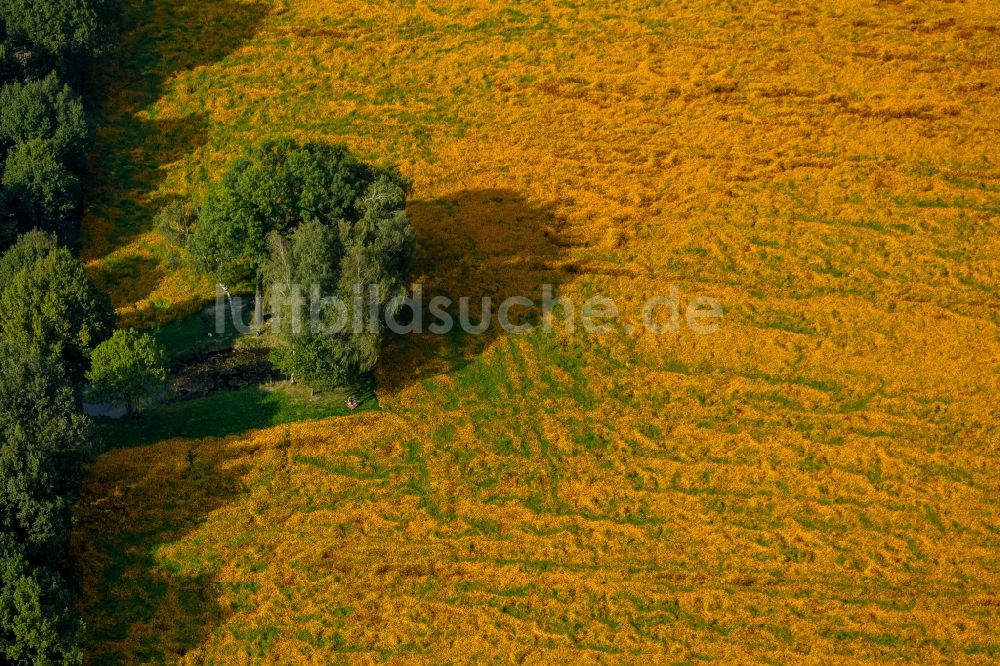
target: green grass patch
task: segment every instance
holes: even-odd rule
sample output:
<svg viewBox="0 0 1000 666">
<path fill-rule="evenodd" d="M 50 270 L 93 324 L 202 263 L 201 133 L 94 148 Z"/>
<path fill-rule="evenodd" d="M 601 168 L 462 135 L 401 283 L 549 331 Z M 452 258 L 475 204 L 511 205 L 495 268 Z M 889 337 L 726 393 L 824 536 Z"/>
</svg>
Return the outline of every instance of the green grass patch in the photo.
<svg viewBox="0 0 1000 666">
<path fill-rule="evenodd" d="M 186 438 L 221 437 L 247 431 L 300 421 L 319 419 L 378 409 L 377 399 L 370 397 L 353 413 L 343 404 L 344 395 L 337 392 L 323 393 L 310 398 L 304 390 L 267 390 L 256 386 L 239 390 L 221 393 L 193 400 L 165 404 L 132 419 L 95 418 L 97 434 L 105 449 L 149 444 L 165 439 Z"/>
<path fill-rule="evenodd" d="M 159 344 L 163 346 L 171 363 L 175 365 L 182 360 L 203 354 L 226 349 L 232 346 L 235 339 L 239 336 L 228 313 L 222 333 L 217 332 L 215 318 L 206 316 L 202 312 L 163 326 L 155 330 L 153 334 Z"/>
</svg>

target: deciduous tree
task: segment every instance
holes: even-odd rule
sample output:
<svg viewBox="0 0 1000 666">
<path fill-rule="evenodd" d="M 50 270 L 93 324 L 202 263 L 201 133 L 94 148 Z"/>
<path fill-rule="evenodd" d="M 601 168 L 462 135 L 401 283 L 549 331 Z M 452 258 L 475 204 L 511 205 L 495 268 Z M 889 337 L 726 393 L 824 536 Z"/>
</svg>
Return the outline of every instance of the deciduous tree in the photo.
<svg viewBox="0 0 1000 666">
<path fill-rule="evenodd" d="M 89 130 L 82 102 L 67 84 L 62 83 L 54 72 L 42 79 L 9 83 L 0 90 L 0 147 L 6 149 L 34 140 L 49 141 L 58 159 L 77 168 L 83 167 L 83 154 L 89 138 Z"/>
<path fill-rule="evenodd" d="M 22 549 L 10 535 L 0 533 L 0 662 L 8 664 L 69 665 L 82 663 L 83 653 L 79 643 L 82 624 L 73 609 L 73 600 L 65 581 L 58 571 L 48 566 L 33 564 L 25 556 Z"/>
<path fill-rule="evenodd" d="M 6 43 L 8 48 L 23 53 L 27 70 L 36 74 L 42 74 L 56 68 L 75 75 L 83 63 L 106 49 L 110 42 L 112 22 L 117 14 L 117 3 L 113 0 L 0 0 L 0 22 L 6 26 Z"/>
<path fill-rule="evenodd" d="M 91 359 L 91 368 L 85 376 L 91 385 L 90 396 L 94 401 L 126 405 L 129 414 L 133 414 L 164 390 L 167 378 L 167 362 L 165 352 L 151 335 L 130 329 L 119 329 L 108 339 L 94 349 Z"/>
<path fill-rule="evenodd" d="M 46 664 L 80 662 L 80 651 L 77 645 L 79 627 L 64 581 L 58 573 L 72 519 L 72 509 L 83 475 L 83 467 L 93 453 L 86 419 L 77 410 L 74 392 L 57 367 L 7 345 L 0 345 L 0 487 L 4 488 L 0 496 L 0 662 Z"/>
<path fill-rule="evenodd" d="M 378 176 L 355 202 L 354 210 L 361 214 L 355 220 L 342 218 L 328 225 L 314 219 L 301 225 L 286 240 L 274 233 L 271 238 L 271 257 L 267 272 L 271 282 L 272 307 L 279 310 L 274 329 L 282 343 L 273 354 L 274 364 L 284 371 L 311 383 L 330 386 L 348 383 L 372 369 L 378 357 L 385 329 L 384 318 L 387 311 L 395 314 L 399 299 L 406 294 L 415 247 L 414 231 L 405 211 L 405 191 L 393 178 Z M 292 300 L 290 292 L 282 285 L 293 285 L 305 291 L 299 301 Z M 353 305 L 357 297 L 364 301 L 360 310 Z M 317 296 L 327 303 L 326 307 L 314 301 Z"/>
<path fill-rule="evenodd" d="M 230 167 L 220 181 L 211 185 L 200 212 L 189 246 L 202 268 L 224 283 L 248 278 L 254 281 L 256 289 L 255 323 L 261 326 L 263 319 L 263 267 L 268 255 L 267 238 L 272 231 L 286 236 L 304 220 L 313 219 L 328 222 L 341 218 L 357 220 L 359 212 L 353 204 L 378 175 L 403 186 L 403 179 L 394 171 L 374 169 L 360 162 L 343 146 L 318 143 L 300 144 L 288 138 L 266 142 L 249 150 Z"/>
<path fill-rule="evenodd" d="M 65 248 L 58 245 L 53 236 L 35 232 L 24 235 L 0 260 L 0 310 L 5 314 L 0 320 L 0 337 L 20 353 L 38 357 L 63 369 L 72 383 L 80 382 L 88 366 L 91 350 L 109 334 L 113 320 L 113 311 L 107 297 L 90 283 L 79 260 Z"/>
<path fill-rule="evenodd" d="M 12 226 L 21 232 L 36 229 L 54 232 L 67 244 L 75 245 L 77 239 L 81 197 L 79 181 L 60 159 L 57 150 L 50 140 L 32 139 L 16 147 L 9 153 L 1 182 L 7 193 L 7 205 Z"/>
</svg>

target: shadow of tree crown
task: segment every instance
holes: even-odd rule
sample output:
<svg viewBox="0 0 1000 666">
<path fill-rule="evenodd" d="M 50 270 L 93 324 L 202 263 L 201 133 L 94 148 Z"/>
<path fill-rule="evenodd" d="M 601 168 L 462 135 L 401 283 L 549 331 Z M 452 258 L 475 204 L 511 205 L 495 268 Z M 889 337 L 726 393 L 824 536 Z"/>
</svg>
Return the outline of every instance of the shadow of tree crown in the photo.
<svg viewBox="0 0 1000 666">
<path fill-rule="evenodd" d="M 457 322 L 459 298 L 468 297 L 471 323 L 479 323 L 481 299 L 490 298 L 494 314 L 501 301 L 513 296 L 524 296 L 540 302 L 543 284 L 564 285 L 574 278 L 573 267 L 567 254 L 567 245 L 559 240 L 563 222 L 556 214 L 554 206 L 533 204 L 511 189 L 484 189 L 459 192 L 446 197 L 410 202 L 406 208 L 415 227 L 418 243 L 418 254 L 411 281 L 423 285 L 424 324 L 429 323 L 427 305 L 434 296 L 445 295 L 455 303 L 447 309 Z M 453 334 L 447 336 L 428 333 L 394 336 L 388 339 L 380 361 L 378 378 L 380 388 L 393 393 L 411 382 L 463 367 L 502 333 L 495 321 L 488 331 L 478 335 L 466 334 L 456 325 Z"/>
</svg>

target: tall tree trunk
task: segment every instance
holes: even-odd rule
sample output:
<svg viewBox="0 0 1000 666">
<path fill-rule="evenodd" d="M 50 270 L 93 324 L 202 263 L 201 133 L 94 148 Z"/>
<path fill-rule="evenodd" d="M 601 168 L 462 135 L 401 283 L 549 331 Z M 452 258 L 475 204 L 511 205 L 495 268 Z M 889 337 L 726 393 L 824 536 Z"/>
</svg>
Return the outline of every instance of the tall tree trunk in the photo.
<svg viewBox="0 0 1000 666">
<path fill-rule="evenodd" d="M 242 297 L 239 297 L 239 306 L 237 306 L 237 299 L 233 297 L 227 287 L 221 283 L 217 284 L 224 294 L 228 305 L 232 320 L 233 325 L 239 334 L 244 335 L 251 332 L 251 326 L 243 323 L 243 306 Z M 221 304 L 217 302 L 216 313 L 216 333 L 221 335 L 225 333 L 226 329 L 225 318 L 225 310 L 221 308 Z"/>
<path fill-rule="evenodd" d="M 229 309 L 234 322 L 234 325 L 239 323 L 240 318 L 235 306 L 233 298 L 227 287 L 220 282 L 218 285 L 222 290 L 224 292 Z M 220 329 L 219 333 L 223 333 Z"/>
<path fill-rule="evenodd" d="M 263 326 L 263 272 L 258 269 L 256 277 L 256 285 L 254 311 L 255 325 L 259 328 Z"/>
</svg>

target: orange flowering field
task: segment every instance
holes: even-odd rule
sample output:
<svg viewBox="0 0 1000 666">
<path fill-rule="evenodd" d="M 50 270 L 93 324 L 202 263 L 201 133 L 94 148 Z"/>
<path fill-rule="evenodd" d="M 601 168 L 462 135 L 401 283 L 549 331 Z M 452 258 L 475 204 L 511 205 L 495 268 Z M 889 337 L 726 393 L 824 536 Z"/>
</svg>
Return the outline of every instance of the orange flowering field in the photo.
<svg viewBox="0 0 1000 666">
<path fill-rule="evenodd" d="M 543 282 L 578 302 L 600 294 L 615 301 L 623 317 L 605 336 L 562 328 L 519 335 L 408 336 L 389 343 L 377 372 L 381 410 L 214 439 L 177 440 L 105 453 L 94 466 L 80 503 L 71 556 L 80 576 L 92 663 L 681 663 L 906 662 L 996 663 L 1000 649 L 1000 7 L 993 1 L 680 2 L 232 1 L 130 0 L 121 48 L 102 72 L 98 136 L 90 166 L 84 260 L 129 325 L 153 326 L 191 313 L 213 296 L 211 284 L 177 263 L 153 227 L 154 213 L 172 198 L 194 194 L 247 144 L 278 135 L 343 142 L 369 161 L 397 163 L 415 184 L 408 210 L 419 235 L 416 280 L 431 295 L 539 298 Z M 668 293 L 677 284 L 683 303 L 700 294 L 718 299 L 725 311 L 718 333 L 655 335 L 636 325 L 646 299 Z"/>
</svg>

